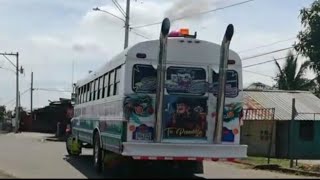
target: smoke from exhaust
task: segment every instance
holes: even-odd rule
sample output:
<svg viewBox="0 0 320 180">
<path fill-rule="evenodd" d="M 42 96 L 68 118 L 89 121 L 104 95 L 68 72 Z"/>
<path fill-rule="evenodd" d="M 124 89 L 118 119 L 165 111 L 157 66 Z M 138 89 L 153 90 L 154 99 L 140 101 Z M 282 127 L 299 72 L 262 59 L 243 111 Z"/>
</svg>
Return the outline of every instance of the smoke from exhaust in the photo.
<svg viewBox="0 0 320 180">
<path fill-rule="evenodd" d="M 176 0 L 170 8 L 165 13 L 166 17 L 167 17 L 174 20 L 174 19 L 188 16 L 192 15 L 209 10 L 215 7 L 218 3 L 222 1 L 223 0 Z M 194 20 L 200 20 L 205 17 L 203 16 L 195 16 L 191 18 Z"/>
</svg>

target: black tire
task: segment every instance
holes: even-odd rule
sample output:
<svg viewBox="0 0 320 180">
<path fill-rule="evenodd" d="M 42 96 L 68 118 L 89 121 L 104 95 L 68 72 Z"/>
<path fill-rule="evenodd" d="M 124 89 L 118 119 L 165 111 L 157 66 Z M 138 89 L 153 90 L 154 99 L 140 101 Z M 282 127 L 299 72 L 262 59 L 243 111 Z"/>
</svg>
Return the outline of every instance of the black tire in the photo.
<svg viewBox="0 0 320 180">
<path fill-rule="evenodd" d="M 94 166 L 97 173 L 102 173 L 104 167 L 103 164 L 104 164 L 103 159 L 103 151 L 100 146 L 100 138 L 99 133 L 95 133 L 94 140 L 93 150 Z"/>
</svg>

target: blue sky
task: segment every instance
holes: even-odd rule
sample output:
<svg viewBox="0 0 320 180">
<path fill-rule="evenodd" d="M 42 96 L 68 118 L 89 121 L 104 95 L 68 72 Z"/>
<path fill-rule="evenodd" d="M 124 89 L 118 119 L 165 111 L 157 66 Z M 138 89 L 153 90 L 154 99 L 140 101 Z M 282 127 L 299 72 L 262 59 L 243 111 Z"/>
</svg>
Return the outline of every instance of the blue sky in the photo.
<svg viewBox="0 0 320 180">
<path fill-rule="evenodd" d="M 74 63 L 74 82 L 86 75 L 88 71 L 96 69 L 114 55 L 122 50 L 124 31 L 122 22 L 103 13 L 93 12 L 92 8 L 98 6 L 121 16 L 110 0 L 0 0 L 0 52 L 14 52 L 19 51 L 21 55 L 21 63 L 25 69 L 25 74 L 21 78 L 21 91 L 28 89 L 30 81 L 30 72 L 34 72 L 35 87 L 43 88 L 70 89 L 72 78 L 72 63 Z M 200 17 L 173 22 L 172 28 L 189 27 L 192 32 L 197 30 L 199 39 L 220 43 L 226 27 L 231 22 L 235 27 L 235 34 L 230 48 L 238 51 L 267 44 L 296 36 L 301 27 L 298 16 L 300 8 L 311 5 L 312 0 L 257 0 L 245 4 L 204 15 Z M 186 6 L 186 14 L 195 11 L 204 11 L 243 1 L 243 0 L 142 0 L 136 1 L 132 0 L 131 5 L 131 26 L 161 21 L 169 12 L 176 13 Z M 261 81 L 270 85 L 274 83 L 270 76 L 275 76 L 275 67 L 273 62 L 265 65 L 247 68 L 247 70 L 257 72 L 266 76 L 259 75 L 244 71 L 244 85 L 257 81 Z M 5 104 L 15 97 L 15 78 L 13 73 L 0 68 L 1 93 L 0 98 L 0 104 Z M 69 97 L 70 93 L 35 91 L 34 107 L 40 107 L 48 104 L 48 100 L 55 100 L 61 97 Z M 240 53 L 241 58 L 282 48 L 286 48 L 293 44 L 294 39 L 276 45 Z M 134 30 L 154 40 L 159 36 L 159 25 Z M 247 65 L 279 57 L 285 56 L 287 52 L 281 52 L 246 61 L 242 64 Z M 31 100 L 27 92 L 21 99 L 21 104 L 28 109 Z M 132 45 L 145 39 L 130 33 L 130 44 Z M 6 60 L 0 57 L 0 67 L 12 68 Z M 117 0 L 124 7 L 125 0 Z M 14 107 L 14 103 L 10 103 L 9 108 Z M 181 7 L 180 1 L 186 2 Z"/>
</svg>

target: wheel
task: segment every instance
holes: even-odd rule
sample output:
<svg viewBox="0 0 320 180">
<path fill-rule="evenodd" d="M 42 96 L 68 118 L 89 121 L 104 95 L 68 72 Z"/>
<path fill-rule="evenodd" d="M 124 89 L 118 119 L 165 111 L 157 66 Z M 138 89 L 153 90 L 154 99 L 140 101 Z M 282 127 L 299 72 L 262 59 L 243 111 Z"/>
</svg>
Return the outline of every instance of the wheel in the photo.
<svg viewBox="0 0 320 180">
<path fill-rule="evenodd" d="M 69 156 L 79 156 L 81 153 L 81 143 L 76 140 L 75 137 L 73 137 L 70 133 L 66 139 L 66 148 Z"/>
<path fill-rule="evenodd" d="M 99 133 L 96 133 L 94 137 L 93 155 L 94 159 L 94 164 L 95 170 L 99 173 L 101 173 L 103 170 L 103 166 L 104 168 L 103 163 L 104 165 L 103 158 L 103 151 L 101 147 L 100 146 L 100 138 Z"/>
</svg>

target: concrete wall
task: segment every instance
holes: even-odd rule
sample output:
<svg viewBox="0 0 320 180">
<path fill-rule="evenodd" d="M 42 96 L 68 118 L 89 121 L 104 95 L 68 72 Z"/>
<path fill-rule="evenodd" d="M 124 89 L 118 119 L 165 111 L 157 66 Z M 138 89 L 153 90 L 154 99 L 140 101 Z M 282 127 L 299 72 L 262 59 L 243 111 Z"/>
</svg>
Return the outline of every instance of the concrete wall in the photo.
<svg viewBox="0 0 320 180">
<path fill-rule="evenodd" d="M 275 144 L 276 131 L 276 127 L 272 128 L 275 121 L 267 120 L 245 120 L 243 125 L 241 128 L 241 139 L 240 137 L 241 144 L 245 144 L 248 145 L 248 156 L 263 156 L 267 157 L 269 149 L 271 138 L 272 137 L 271 157 L 275 157 Z"/>
</svg>

